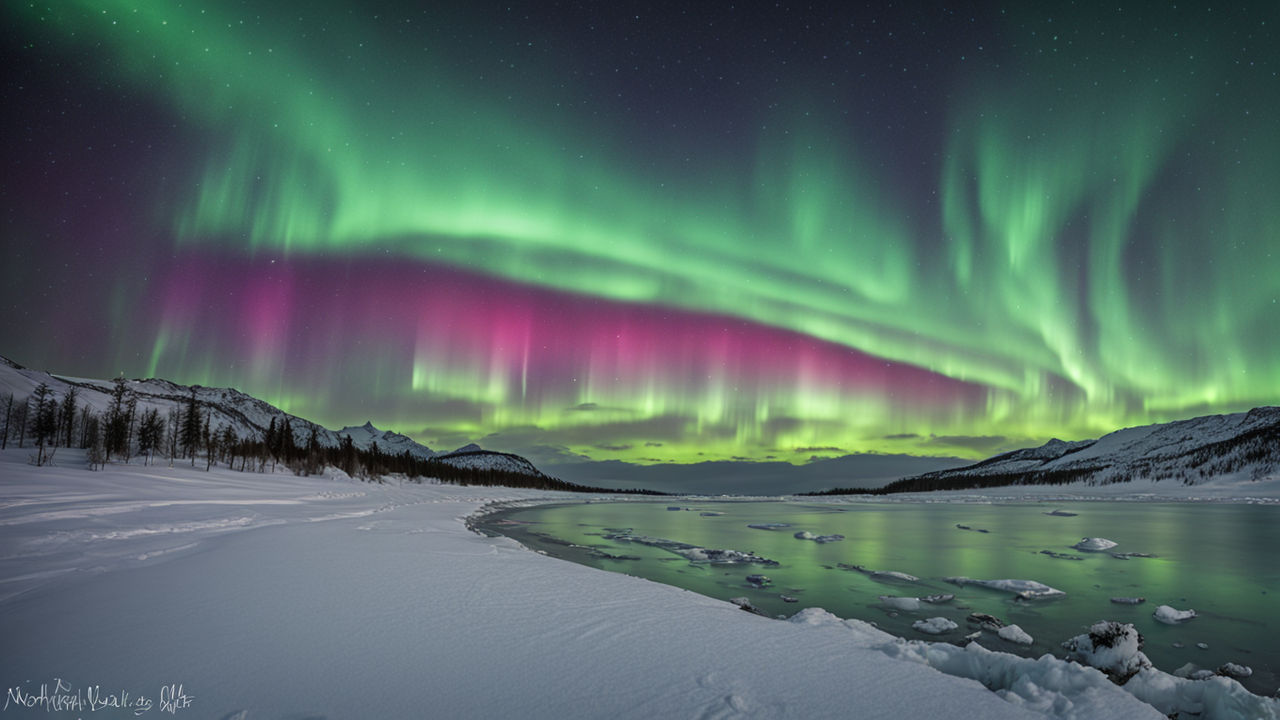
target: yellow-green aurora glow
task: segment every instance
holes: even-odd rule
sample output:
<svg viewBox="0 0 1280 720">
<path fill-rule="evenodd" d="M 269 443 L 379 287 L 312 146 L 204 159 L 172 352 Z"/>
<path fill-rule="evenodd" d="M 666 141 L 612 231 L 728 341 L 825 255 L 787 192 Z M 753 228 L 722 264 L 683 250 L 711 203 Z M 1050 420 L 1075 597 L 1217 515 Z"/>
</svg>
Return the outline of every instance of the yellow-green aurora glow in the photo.
<svg viewBox="0 0 1280 720">
<path fill-rule="evenodd" d="M 638 461 L 777 457 L 789 460 L 856 451 L 983 456 L 1011 446 L 1280 401 L 1280 101 L 1275 7 L 1138 11 L 1080 8 L 872 15 L 833 7 L 802 18 L 730 11 L 644 8 L 543 12 L 534 5 L 442 13 L 374 5 L 95 2 L 8 5 L 15 36 L 6 47 L 22 68 L 6 93 L 8 144 L 6 255 L 29 263 L 2 271 L 4 302 L 24 324 L 5 330 L 5 352 L 57 371 L 155 376 L 242 389 L 333 426 L 371 419 L 434 444 L 496 436 L 488 444 Z M 32 301 L 44 274 L 86 296 Z"/>
</svg>

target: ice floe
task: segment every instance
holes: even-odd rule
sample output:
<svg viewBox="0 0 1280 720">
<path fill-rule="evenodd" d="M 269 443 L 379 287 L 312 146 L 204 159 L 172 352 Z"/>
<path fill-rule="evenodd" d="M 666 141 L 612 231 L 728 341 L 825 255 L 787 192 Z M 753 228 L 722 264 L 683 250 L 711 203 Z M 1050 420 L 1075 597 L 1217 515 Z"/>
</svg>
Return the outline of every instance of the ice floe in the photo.
<svg viewBox="0 0 1280 720">
<path fill-rule="evenodd" d="M 1065 592 L 1034 580 L 1012 579 L 979 580 L 961 576 L 944 578 L 948 582 L 959 585 L 976 585 L 1014 593 L 1021 599 L 1040 599 L 1064 596 Z"/>
<path fill-rule="evenodd" d="M 1159 605 L 1152 614 L 1156 620 L 1163 623 L 1172 625 L 1184 623 L 1196 617 L 1196 613 L 1194 609 L 1183 610 L 1179 610 L 1167 605 Z"/>
<path fill-rule="evenodd" d="M 1000 638 L 1009 642 L 1028 646 L 1033 644 L 1033 638 L 1016 624 L 1011 624 L 1000 628 L 996 633 Z"/>
<path fill-rule="evenodd" d="M 801 531 L 794 534 L 795 539 L 807 540 L 811 540 L 817 543 L 822 544 L 844 540 L 845 536 L 840 534 L 822 535 L 814 535 L 807 531 Z"/>
<path fill-rule="evenodd" d="M 1101 552 L 1117 546 L 1117 542 L 1104 538 L 1090 537 L 1086 537 L 1072 546 L 1079 550 L 1093 552 Z"/>
<path fill-rule="evenodd" d="M 836 563 L 839 568 L 847 570 L 852 570 L 866 574 L 877 580 L 892 580 L 906 582 L 918 582 L 919 578 L 909 574 L 897 571 L 890 571 L 874 570 L 861 565 L 854 565 L 842 563 Z"/>
<path fill-rule="evenodd" d="M 878 597 L 883 605 L 902 611 L 919 611 L 921 600 L 917 597 L 906 597 L 882 595 Z"/>
<path fill-rule="evenodd" d="M 935 617 L 927 619 L 915 621 L 911 626 L 917 630 L 929 634 L 941 634 L 949 632 L 958 628 L 958 624 L 944 617 Z"/>
</svg>

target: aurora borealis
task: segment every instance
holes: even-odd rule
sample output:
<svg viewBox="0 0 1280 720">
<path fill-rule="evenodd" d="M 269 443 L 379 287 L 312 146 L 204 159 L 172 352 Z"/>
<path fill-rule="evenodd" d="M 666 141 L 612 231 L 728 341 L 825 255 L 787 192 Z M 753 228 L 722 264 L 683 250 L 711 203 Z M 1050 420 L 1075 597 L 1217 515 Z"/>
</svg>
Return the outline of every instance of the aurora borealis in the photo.
<svg viewBox="0 0 1280 720">
<path fill-rule="evenodd" d="M 639 462 L 782 458 L 869 452 L 978 457 L 1056 437 L 1091 437 L 1124 426 L 1280 403 L 1280 61 L 1276 5 L 1142 9 L 1095 5 L 848 8 L 841 4 L 766 9 L 615 3 L 584 7 L 510 3 L 444 11 L 398 3 L 84 2 L 5 5 L 3 354 L 61 374 L 150 376 L 238 388 L 334 428 L 369 420 L 439 448 L 471 441 L 544 459 L 582 457 Z"/>
</svg>

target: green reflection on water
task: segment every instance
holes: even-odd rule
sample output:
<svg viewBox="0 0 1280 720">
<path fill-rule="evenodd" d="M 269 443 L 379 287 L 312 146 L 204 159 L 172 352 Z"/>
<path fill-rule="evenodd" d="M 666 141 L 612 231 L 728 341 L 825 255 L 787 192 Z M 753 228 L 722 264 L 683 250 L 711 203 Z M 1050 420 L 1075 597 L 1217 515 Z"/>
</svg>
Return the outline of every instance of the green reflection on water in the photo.
<svg viewBox="0 0 1280 720">
<path fill-rule="evenodd" d="M 940 639 L 959 640 L 968 630 L 964 618 L 971 612 L 985 612 L 1019 625 L 1036 639 L 1030 648 L 1017 647 L 988 634 L 983 646 L 1035 657 L 1047 652 L 1060 653 L 1059 643 L 1102 618 L 1134 623 L 1147 639 L 1145 651 L 1160 668 L 1171 671 L 1189 661 L 1212 669 L 1227 661 L 1250 665 L 1256 674 L 1244 683 L 1256 692 L 1274 692 L 1280 663 L 1280 623 L 1273 617 L 1280 592 L 1280 569 L 1270 551 L 1280 544 L 1280 507 L 1239 505 L 1106 503 L 978 505 L 974 504 L 703 502 L 672 512 L 665 503 L 628 502 L 543 506 L 494 515 L 488 526 L 549 553 L 598 568 L 632 574 L 723 599 L 745 595 L 769 615 L 789 615 L 805 607 L 822 607 L 840 616 L 871 620 L 886 630 L 910 638 L 925 638 L 910 625 L 923 617 L 944 616 L 960 623 L 960 629 Z M 750 551 L 780 563 L 776 566 L 695 564 L 660 548 L 604 538 L 607 528 L 631 528 L 635 533 L 705 547 Z M 1032 602 L 1016 601 L 1009 593 L 945 582 L 947 577 L 1035 579 L 1068 593 L 1064 599 Z M 881 595 L 920 596 L 954 592 L 955 602 L 894 614 L 878 600 Z M 1112 551 L 1154 553 L 1156 558 L 1119 559 L 1108 553 L 1079 552 L 1070 546 L 1084 537 L 1105 537 L 1119 543 Z M 1157 623 L 1150 614 L 1160 603 L 1198 611 L 1197 619 L 1177 627 Z M 920 578 L 918 584 L 881 580 L 838 564 L 904 572 Z M 793 537 L 798 532 L 846 535 L 845 541 L 821 544 Z M 744 578 L 757 572 L 771 577 L 771 587 L 754 589 Z M 1110 603 L 1112 596 L 1143 596 L 1148 601 L 1136 607 Z M 587 548 L 640 559 L 622 560 L 593 557 Z M 758 523 L 788 523 L 775 531 L 747 528 Z M 1052 558 L 1041 550 L 1080 556 L 1081 560 Z M 1047 516 L 1054 507 L 1079 514 L 1073 517 Z M 503 519 L 532 524 L 494 526 Z M 799 599 L 795 604 L 782 601 L 783 593 Z"/>
</svg>

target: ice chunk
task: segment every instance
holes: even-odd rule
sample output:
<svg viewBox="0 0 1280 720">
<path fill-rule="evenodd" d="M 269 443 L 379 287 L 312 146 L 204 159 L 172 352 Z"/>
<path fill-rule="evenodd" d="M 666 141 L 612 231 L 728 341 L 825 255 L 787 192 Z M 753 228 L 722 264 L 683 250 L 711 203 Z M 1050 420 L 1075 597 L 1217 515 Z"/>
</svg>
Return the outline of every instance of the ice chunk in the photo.
<svg viewBox="0 0 1280 720">
<path fill-rule="evenodd" d="M 997 633 L 999 637 L 1007 641 L 1028 646 L 1033 643 L 1033 638 L 1016 624 L 1011 624 L 1000 628 Z"/>
<path fill-rule="evenodd" d="M 790 523 L 759 523 L 757 524 L 747 524 L 748 528 L 764 530 L 775 530 L 790 527 Z"/>
<path fill-rule="evenodd" d="M 955 594 L 932 594 L 919 598 L 924 602 L 935 604 L 940 604 L 949 602 L 955 599 Z"/>
<path fill-rule="evenodd" d="M 1109 621 L 1101 621 L 1091 626 L 1087 634 L 1075 636 L 1061 644 L 1068 652 L 1068 658 L 1099 669 L 1121 682 L 1143 669 L 1153 667 L 1150 661 L 1141 650 L 1145 640 L 1132 624 Z"/>
<path fill-rule="evenodd" d="M 976 585 L 1015 593 L 1020 599 L 1040 599 L 1053 597 L 1064 596 L 1065 592 L 1033 580 L 1011 579 L 980 580 L 960 576 L 946 578 L 947 582 L 959 585 Z"/>
<path fill-rule="evenodd" d="M 810 540 L 820 544 L 844 540 L 845 536 L 838 534 L 824 535 L 816 536 L 807 531 L 801 531 L 794 534 L 795 539 Z"/>
<path fill-rule="evenodd" d="M 1117 546 L 1119 544 L 1106 538 L 1095 538 L 1085 537 L 1079 542 L 1072 546 L 1078 550 L 1096 552 L 1105 551 Z"/>
<path fill-rule="evenodd" d="M 1146 599 L 1143 597 L 1111 597 L 1109 601 L 1116 604 L 1135 605 L 1144 603 Z"/>
<path fill-rule="evenodd" d="M 1183 623 L 1192 619 L 1197 615 L 1194 609 L 1183 610 L 1179 610 L 1167 605 L 1160 605 L 1155 610 L 1153 615 L 1157 621 L 1170 625 Z"/>
<path fill-rule="evenodd" d="M 895 609 L 903 611 L 918 611 L 920 607 L 920 598 L 914 597 L 903 597 L 882 595 L 878 597 L 882 604 Z"/>
<path fill-rule="evenodd" d="M 920 579 L 918 577 L 897 571 L 883 571 L 870 569 L 864 566 L 841 563 L 837 563 L 837 566 L 846 570 L 853 570 L 870 575 L 873 579 L 882 580 L 893 580 L 907 582 L 916 582 Z"/>
<path fill-rule="evenodd" d="M 913 623 L 912 627 L 921 632 L 929 634 L 942 634 L 956 629 L 959 625 L 944 617 L 935 617 L 925 620 L 919 620 Z"/>
<path fill-rule="evenodd" d="M 753 586 L 757 588 L 761 588 L 766 587 L 772 584 L 771 578 L 761 574 L 746 575 L 746 581 Z"/>
<path fill-rule="evenodd" d="M 1252 676 L 1253 672 L 1252 668 L 1234 663 L 1228 662 L 1219 667 L 1217 671 L 1218 675 L 1239 679 L 1243 679 Z"/>
</svg>

